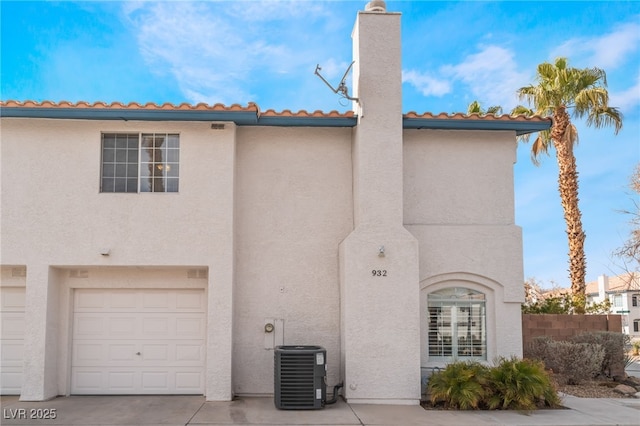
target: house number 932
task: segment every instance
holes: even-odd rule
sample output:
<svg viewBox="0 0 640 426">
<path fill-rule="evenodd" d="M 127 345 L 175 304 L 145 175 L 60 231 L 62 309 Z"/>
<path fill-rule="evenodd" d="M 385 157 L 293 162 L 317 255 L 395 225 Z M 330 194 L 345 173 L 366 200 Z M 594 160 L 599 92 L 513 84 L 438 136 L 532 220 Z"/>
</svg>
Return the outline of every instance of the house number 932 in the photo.
<svg viewBox="0 0 640 426">
<path fill-rule="evenodd" d="M 372 270 L 371 272 L 373 277 L 386 277 L 387 275 L 387 270 Z"/>
</svg>

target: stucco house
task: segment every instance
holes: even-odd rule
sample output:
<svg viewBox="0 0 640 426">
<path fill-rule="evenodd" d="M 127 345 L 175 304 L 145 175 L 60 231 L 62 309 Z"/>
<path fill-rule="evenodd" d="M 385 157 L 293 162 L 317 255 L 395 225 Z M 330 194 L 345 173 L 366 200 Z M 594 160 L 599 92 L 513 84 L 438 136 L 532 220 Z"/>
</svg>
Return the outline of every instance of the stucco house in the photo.
<svg viewBox="0 0 640 426">
<path fill-rule="evenodd" d="M 636 272 L 629 272 L 616 276 L 610 277 L 604 274 L 599 276 L 596 281 L 586 283 L 586 287 L 585 291 L 587 298 L 587 302 L 595 303 L 599 303 L 609 300 L 610 304 L 610 312 L 614 314 L 620 314 L 622 321 L 622 331 L 630 337 L 632 341 L 640 341 L 640 273 Z"/>
<path fill-rule="evenodd" d="M 514 167 L 517 135 L 550 128 L 548 119 L 524 117 L 402 113 L 400 14 L 387 11 L 378 5 L 358 13 L 353 33 L 353 110 L 348 112 L 262 111 L 256 106 L 40 102 L 4 100 L 1 104 L 1 226 L 2 392 L 17 394 L 25 401 L 79 394 L 200 394 L 208 400 L 229 400 L 235 395 L 272 395 L 275 345 L 319 345 L 327 349 L 328 386 L 344 381 L 343 394 L 349 402 L 418 404 L 422 376 L 454 359 L 475 359 L 490 362 L 497 356 L 522 355 L 520 302 L 524 302 L 521 229 L 514 222 Z"/>
</svg>

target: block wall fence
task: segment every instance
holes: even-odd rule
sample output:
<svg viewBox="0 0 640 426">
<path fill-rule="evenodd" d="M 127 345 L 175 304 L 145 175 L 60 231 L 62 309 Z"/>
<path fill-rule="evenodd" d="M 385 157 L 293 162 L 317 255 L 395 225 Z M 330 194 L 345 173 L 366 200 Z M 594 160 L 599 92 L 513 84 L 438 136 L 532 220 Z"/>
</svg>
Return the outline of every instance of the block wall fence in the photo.
<svg viewBox="0 0 640 426">
<path fill-rule="evenodd" d="M 543 336 L 549 336 L 555 340 L 566 340 L 573 336 L 584 332 L 593 331 L 605 331 L 622 332 L 622 316 L 613 314 L 595 315 L 544 314 L 522 314 L 523 348 L 527 347 L 534 337 Z"/>
</svg>

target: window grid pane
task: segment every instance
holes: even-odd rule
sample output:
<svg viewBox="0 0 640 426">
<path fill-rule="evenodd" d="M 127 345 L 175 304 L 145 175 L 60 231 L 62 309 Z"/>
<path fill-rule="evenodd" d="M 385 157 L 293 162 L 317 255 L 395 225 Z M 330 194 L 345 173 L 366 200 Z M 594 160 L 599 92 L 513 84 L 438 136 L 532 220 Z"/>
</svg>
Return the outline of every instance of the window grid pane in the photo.
<svg viewBox="0 0 640 426">
<path fill-rule="evenodd" d="M 179 138 L 177 134 L 143 134 L 141 146 L 141 172 L 140 176 L 141 184 L 141 192 L 178 192 L 179 182 Z"/>
<path fill-rule="evenodd" d="M 137 192 L 137 187 L 138 169 L 137 154 L 133 155 L 129 151 L 137 151 L 139 134 L 102 134 L 102 153 L 101 192 Z M 136 179 L 136 189 L 132 190 L 131 179 Z M 132 146 L 136 146 L 136 150 L 128 149 Z"/>
<path fill-rule="evenodd" d="M 429 318 L 428 343 L 428 352 L 430 357 L 441 358 L 474 358 L 487 359 L 486 334 L 486 309 L 483 294 L 462 288 L 447 289 L 429 294 L 428 311 Z"/>
<path fill-rule="evenodd" d="M 180 147 L 178 134 L 126 134 L 102 133 L 101 192 L 125 192 L 129 193 L 144 192 L 178 192 L 179 186 L 179 169 Z"/>
</svg>

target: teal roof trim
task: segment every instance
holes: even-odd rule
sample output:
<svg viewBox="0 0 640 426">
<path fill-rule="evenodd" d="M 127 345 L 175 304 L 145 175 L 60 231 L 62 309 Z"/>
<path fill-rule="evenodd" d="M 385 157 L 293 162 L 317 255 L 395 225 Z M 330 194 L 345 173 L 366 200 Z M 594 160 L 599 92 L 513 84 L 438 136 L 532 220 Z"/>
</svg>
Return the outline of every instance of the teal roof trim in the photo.
<svg viewBox="0 0 640 426">
<path fill-rule="evenodd" d="M 240 126 L 317 127 L 356 127 L 359 118 L 353 115 L 333 114 L 322 115 L 269 113 L 262 115 L 256 110 L 244 109 L 239 110 L 159 109 L 131 108 L 82 108 L 5 106 L 0 108 L 0 117 L 93 120 L 156 121 L 189 121 L 232 122 Z M 515 119 L 507 116 L 495 117 L 483 116 L 483 118 L 454 118 L 447 116 L 428 116 L 422 117 L 411 114 L 403 116 L 403 129 L 469 130 L 482 131 L 492 130 L 501 131 L 515 131 L 517 136 L 549 129 L 551 125 L 551 119 L 529 119 L 525 118 Z"/>
<path fill-rule="evenodd" d="M 495 130 L 504 130 L 515 131 L 517 136 L 547 130 L 551 127 L 551 120 L 536 121 L 530 120 L 517 120 L 510 119 L 506 120 L 494 119 L 460 119 L 438 118 L 409 118 L 405 117 L 403 120 L 403 129 L 429 129 L 452 130 L 476 130 L 480 131 Z"/>
</svg>

